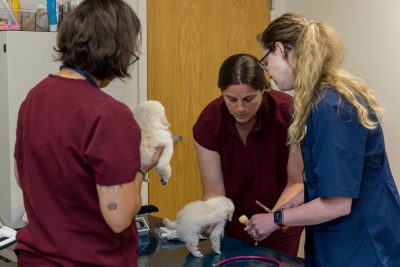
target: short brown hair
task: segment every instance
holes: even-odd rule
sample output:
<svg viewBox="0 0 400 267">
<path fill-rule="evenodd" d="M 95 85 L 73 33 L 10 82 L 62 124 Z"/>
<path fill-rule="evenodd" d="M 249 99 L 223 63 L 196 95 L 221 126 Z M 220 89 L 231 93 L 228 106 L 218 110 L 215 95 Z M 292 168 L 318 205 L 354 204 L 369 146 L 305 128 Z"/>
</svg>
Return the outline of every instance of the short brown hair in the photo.
<svg viewBox="0 0 400 267">
<path fill-rule="evenodd" d="M 85 0 L 63 18 L 57 37 L 57 46 L 58 58 L 66 67 L 79 67 L 96 78 L 112 80 L 117 77 L 121 78 L 125 77 L 129 77 L 128 67 L 132 64 L 132 58 L 138 53 L 138 49 L 141 33 L 141 27 L 140 22 L 135 13 L 128 4 L 121 0 Z"/>
</svg>

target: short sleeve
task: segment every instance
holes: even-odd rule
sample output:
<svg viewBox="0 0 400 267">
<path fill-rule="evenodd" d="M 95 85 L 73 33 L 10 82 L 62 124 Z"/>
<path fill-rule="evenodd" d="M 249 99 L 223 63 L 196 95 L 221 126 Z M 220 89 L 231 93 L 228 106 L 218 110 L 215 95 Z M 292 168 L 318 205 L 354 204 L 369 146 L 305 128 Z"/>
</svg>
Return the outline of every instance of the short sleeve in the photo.
<svg viewBox="0 0 400 267">
<path fill-rule="evenodd" d="M 193 136 L 196 142 L 200 145 L 207 149 L 214 151 L 219 151 L 221 146 L 221 140 L 222 114 L 221 106 L 222 104 L 222 99 L 218 98 L 209 104 L 201 113 L 193 127 Z"/>
<path fill-rule="evenodd" d="M 130 182 L 134 179 L 136 173 L 140 166 L 140 128 L 134 119 L 131 111 L 124 104 L 117 102 L 105 102 L 95 108 L 85 123 L 83 138 L 83 153 L 87 162 L 94 172 L 95 179 L 96 184 L 108 186 Z"/>
<path fill-rule="evenodd" d="M 367 131 L 358 121 L 356 110 L 349 104 L 329 103 L 321 100 L 314 110 L 312 116 L 314 143 L 312 149 L 312 155 L 314 162 L 314 171 L 318 178 L 318 191 L 320 197 L 343 197 L 358 198 L 359 194 L 363 170 L 365 151 L 365 146 L 367 135 Z"/>
<path fill-rule="evenodd" d="M 286 93 L 281 92 L 273 89 L 272 89 L 266 93 L 271 98 L 273 102 L 276 107 L 276 121 L 281 125 L 283 125 L 286 131 L 290 124 L 292 118 L 290 114 L 293 99 L 294 98 Z"/>
</svg>

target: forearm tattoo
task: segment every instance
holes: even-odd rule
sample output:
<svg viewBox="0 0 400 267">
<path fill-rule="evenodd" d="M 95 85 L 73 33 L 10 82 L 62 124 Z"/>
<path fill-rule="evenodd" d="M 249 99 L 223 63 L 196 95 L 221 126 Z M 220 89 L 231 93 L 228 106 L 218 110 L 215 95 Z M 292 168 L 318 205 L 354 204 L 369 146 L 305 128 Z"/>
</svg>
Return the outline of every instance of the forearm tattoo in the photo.
<svg viewBox="0 0 400 267">
<path fill-rule="evenodd" d="M 118 209 L 118 205 L 116 202 L 116 200 L 120 193 L 122 189 L 122 185 L 117 185 L 113 186 L 98 186 L 101 193 L 105 197 L 107 204 L 106 202 L 106 206 L 109 211 L 113 211 Z"/>
<path fill-rule="evenodd" d="M 113 202 L 111 202 L 107 204 L 108 211 L 109 210 L 116 210 L 118 208 L 118 204 Z"/>
</svg>

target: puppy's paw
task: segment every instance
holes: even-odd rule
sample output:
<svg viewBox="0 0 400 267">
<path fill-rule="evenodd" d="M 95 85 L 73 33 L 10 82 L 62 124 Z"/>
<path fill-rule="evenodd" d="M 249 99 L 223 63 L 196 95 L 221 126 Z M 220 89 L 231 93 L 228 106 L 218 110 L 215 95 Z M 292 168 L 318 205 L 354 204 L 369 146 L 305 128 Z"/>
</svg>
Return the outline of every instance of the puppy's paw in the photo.
<svg viewBox="0 0 400 267">
<path fill-rule="evenodd" d="M 216 254 L 221 254 L 220 245 L 221 244 L 212 244 L 212 248 Z"/>
<path fill-rule="evenodd" d="M 203 257 L 203 254 L 199 251 L 191 251 L 191 254 L 196 257 Z"/>
<path fill-rule="evenodd" d="M 166 179 L 161 177 L 160 179 L 160 183 L 165 186 L 166 185 L 167 185 L 169 179 Z"/>
<path fill-rule="evenodd" d="M 156 170 L 160 177 L 160 182 L 162 185 L 166 185 L 168 183 L 170 176 L 171 178 L 171 173 L 172 173 L 170 165 L 165 165 L 167 166 L 160 167 L 156 167 Z"/>
</svg>

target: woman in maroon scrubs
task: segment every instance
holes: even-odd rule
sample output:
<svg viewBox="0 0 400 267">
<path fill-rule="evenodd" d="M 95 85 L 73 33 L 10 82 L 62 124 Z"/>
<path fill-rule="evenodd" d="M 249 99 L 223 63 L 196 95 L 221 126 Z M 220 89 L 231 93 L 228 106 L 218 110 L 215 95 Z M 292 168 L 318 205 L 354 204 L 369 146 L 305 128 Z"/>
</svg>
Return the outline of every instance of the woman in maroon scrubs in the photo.
<svg viewBox="0 0 400 267">
<path fill-rule="evenodd" d="M 254 214 L 267 212 L 255 204 L 256 199 L 272 210 L 279 208 L 294 196 L 303 194 L 303 181 L 302 177 L 303 165 L 301 152 L 297 146 L 287 146 L 287 132 L 291 119 L 290 110 L 292 97 L 284 93 L 270 89 L 262 68 L 255 57 L 247 54 L 238 54 L 227 58 L 220 68 L 218 85 L 223 95 L 209 103 L 202 112 L 193 128 L 199 168 L 202 181 L 204 199 L 219 195 L 225 195 L 233 200 L 235 207 L 234 219 L 226 225 L 225 235 L 250 242 L 255 242 L 244 230 L 244 225 L 237 220 L 243 213 L 250 218 Z M 296 256 L 302 228 L 294 227 L 274 233 L 258 244 L 283 251 Z"/>
<path fill-rule="evenodd" d="M 129 77 L 128 68 L 137 58 L 137 43 L 140 33 L 140 22 L 131 8 L 123 0 L 86 0 L 64 18 L 57 36 L 57 50 L 63 66 L 60 71 L 45 78 L 29 92 L 19 111 L 15 152 L 16 176 L 23 193 L 25 207 L 29 222 L 27 226 L 18 231 L 17 240 L 18 266 L 39 267 L 56 266 L 137 266 L 138 248 L 138 239 L 136 224 L 132 222 L 141 205 L 140 191 L 144 173 L 154 166 L 160 155 L 159 150 L 150 166 L 141 164 L 139 151 L 141 134 L 140 129 L 128 107 L 100 90 L 115 78 Z"/>
</svg>

